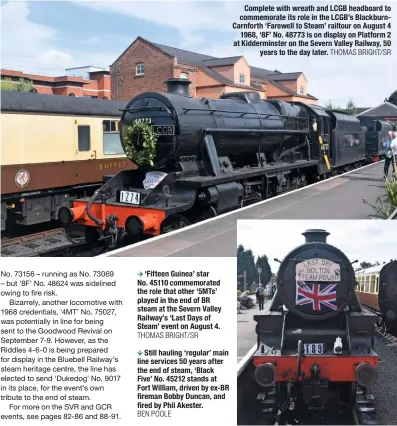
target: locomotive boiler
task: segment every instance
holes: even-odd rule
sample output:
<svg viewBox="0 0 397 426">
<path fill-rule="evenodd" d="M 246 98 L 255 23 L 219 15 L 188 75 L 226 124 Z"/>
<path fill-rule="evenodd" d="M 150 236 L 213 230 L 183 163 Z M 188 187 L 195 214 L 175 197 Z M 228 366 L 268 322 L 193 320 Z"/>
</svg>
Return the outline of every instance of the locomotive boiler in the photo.
<svg viewBox="0 0 397 426">
<path fill-rule="evenodd" d="M 121 138 L 124 143 L 130 125 L 137 121 L 144 121 L 152 125 L 158 136 L 154 169 L 181 170 L 186 168 L 209 175 L 217 175 L 231 163 L 234 167 L 253 166 L 277 161 L 282 151 L 285 151 L 285 142 L 290 141 L 289 148 L 297 147 L 302 137 L 304 142 L 308 127 L 308 115 L 303 107 L 277 101 L 263 102 L 258 92 L 244 92 L 224 94 L 220 99 L 192 98 L 189 94 L 190 81 L 181 79 L 169 79 L 166 83 L 169 93 L 144 93 L 134 98 L 127 106 L 121 117 Z M 143 149 L 137 137 L 134 143 L 137 149 Z M 293 138 L 298 134 L 301 138 Z"/>
<path fill-rule="evenodd" d="M 284 411 L 291 410 L 295 404 L 315 412 L 339 406 L 355 407 L 357 387 L 365 389 L 377 380 L 378 357 L 374 350 L 373 339 L 375 328 L 376 315 L 361 307 L 355 292 L 355 275 L 350 261 L 342 251 L 326 242 L 329 233 L 323 230 L 312 229 L 304 232 L 305 243 L 291 251 L 280 264 L 277 280 L 277 289 L 269 308 L 255 315 L 258 348 L 253 358 L 255 380 L 261 391 L 258 396 L 262 411 L 272 412 L 278 409 Z"/>
</svg>

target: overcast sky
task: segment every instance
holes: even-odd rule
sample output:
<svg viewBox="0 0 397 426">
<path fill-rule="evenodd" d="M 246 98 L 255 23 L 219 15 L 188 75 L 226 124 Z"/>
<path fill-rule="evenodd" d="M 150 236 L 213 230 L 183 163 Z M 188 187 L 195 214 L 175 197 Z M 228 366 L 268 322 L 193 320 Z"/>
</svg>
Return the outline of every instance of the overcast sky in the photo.
<svg viewBox="0 0 397 426">
<path fill-rule="evenodd" d="M 272 272 L 278 271 L 279 263 L 273 261 L 275 257 L 282 261 L 287 254 L 296 247 L 304 243 L 305 239 L 302 233 L 309 229 L 323 229 L 330 233 L 327 239 L 328 243 L 342 250 L 351 262 L 355 260 L 370 262 L 381 262 L 397 258 L 397 221 L 364 220 L 256 220 L 239 220 L 238 225 L 237 241 L 247 249 L 251 249 L 256 256 L 264 254 L 268 257 Z M 354 268 L 360 266 L 356 264 Z"/>
<path fill-rule="evenodd" d="M 244 55 L 250 65 L 285 72 L 303 72 L 308 80 L 308 92 L 320 99 L 320 104 L 330 101 L 343 107 L 351 97 L 358 107 L 373 107 L 378 105 L 397 88 L 397 32 L 394 27 L 392 44 L 394 53 L 393 57 L 363 56 L 292 57 L 271 56 L 260 58 L 259 53 L 260 48 L 233 48 L 233 40 L 239 38 L 239 30 L 232 30 L 232 23 L 239 20 L 239 16 L 244 13 L 244 5 L 268 5 L 272 2 L 202 1 L 191 2 L 185 1 L 170 2 L 166 1 L 125 2 L 95 1 L 83 2 L 77 1 L 26 1 L 1 2 L 1 59 L 3 68 L 16 69 L 24 72 L 58 76 L 63 74 L 65 68 L 89 65 L 108 68 L 138 35 L 151 41 L 218 57 Z M 393 4 L 393 26 L 397 21 L 397 3 Z M 315 2 L 298 2 L 302 4 L 318 4 L 322 1 Z"/>
</svg>

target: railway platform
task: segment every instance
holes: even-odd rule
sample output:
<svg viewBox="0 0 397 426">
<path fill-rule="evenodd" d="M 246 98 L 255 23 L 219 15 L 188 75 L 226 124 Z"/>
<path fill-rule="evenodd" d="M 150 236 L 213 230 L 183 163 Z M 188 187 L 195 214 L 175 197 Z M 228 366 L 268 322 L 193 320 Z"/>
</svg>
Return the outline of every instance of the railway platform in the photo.
<svg viewBox="0 0 397 426">
<path fill-rule="evenodd" d="M 256 322 L 254 320 L 253 316 L 259 312 L 259 305 L 256 303 L 254 307 L 250 309 L 245 310 L 241 310 L 241 314 L 237 314 L 237 363 L 239 363 L 246 355 L 252 347 L 256 344 L 257 338 L 255 331 Z M 265 300 L 264 306 L 265 308 L 270 304 L 271 300 Z"/>
<path fill-rule="evenodd" d="M 140 243 L 115 250 L 102 255 L 109 257 L 235 257 L 237 244 L 237 220 L 253 219 L 369 219 L 374 213 L 372 207 L 363 203 L 364 198 L 372 204 L 376 203 L 377 197 L 383 193 L 384 182 L 381 180 L 383 168 L 383 162 L 379 162 L 314 184 L 255 204 L 191 226 L 187 228 L 157 237 Z"/>
</svg>

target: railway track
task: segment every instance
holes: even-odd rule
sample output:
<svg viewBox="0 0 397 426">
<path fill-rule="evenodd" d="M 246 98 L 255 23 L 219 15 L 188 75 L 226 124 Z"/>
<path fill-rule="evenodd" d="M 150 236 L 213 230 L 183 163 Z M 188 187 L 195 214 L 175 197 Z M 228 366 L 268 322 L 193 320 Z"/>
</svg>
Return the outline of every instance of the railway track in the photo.
<svg viewBox="0 0 397 426">
<path fill-rule="evenodd" d="M 80 230 L 67 231 L 63 228 L 55 228 L 25 235 L 9 238 L 3 238 L 1 242 L 1 257 L 50 257 L 95 256 L 104 252 L 105 247 L 97 244 L 87 244 Z"/>
</svg>

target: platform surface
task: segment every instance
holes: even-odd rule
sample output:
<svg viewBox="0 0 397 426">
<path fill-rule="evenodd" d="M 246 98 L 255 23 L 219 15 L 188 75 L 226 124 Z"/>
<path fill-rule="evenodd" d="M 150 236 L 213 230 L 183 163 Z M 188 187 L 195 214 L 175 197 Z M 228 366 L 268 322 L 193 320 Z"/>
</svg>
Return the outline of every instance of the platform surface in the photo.
<svg viewBox="0 0 397 426">
<path fill-rule="evenodd" d="M 384 183 L 381 179 L 384 163 L 380 162 L 362 168 L 340 176 L 322 181 L 318 183 L 256 204 L 211 220 L 203 222 L 178 232 L 148 240 L 144 242 L 107 253 L 105 257 L 235 257 L 237 244 L 237 220 L 253 219 L 369 219 L 374 213 L 373 208 L 363 203 L 363 197 L 374 205 L 378 196 L 383 194 Z"/>
<path fill-rule="evenodd" d="M 256 303 L 254 307 L 250 309 L 246 310 L 241 310 L 241 314 L 237 314 L 237 364 L 242 360 L 247 353 L 255 344 L 257 340 L 257 336 L 255 332 L 255 327 L 257 323 L 254 321 L 253 316 L 259 312 L 259 305 Z M 264 308 L 269 307 L 271 300 L 269 299 L 264 301 Z"/>
</svg>

